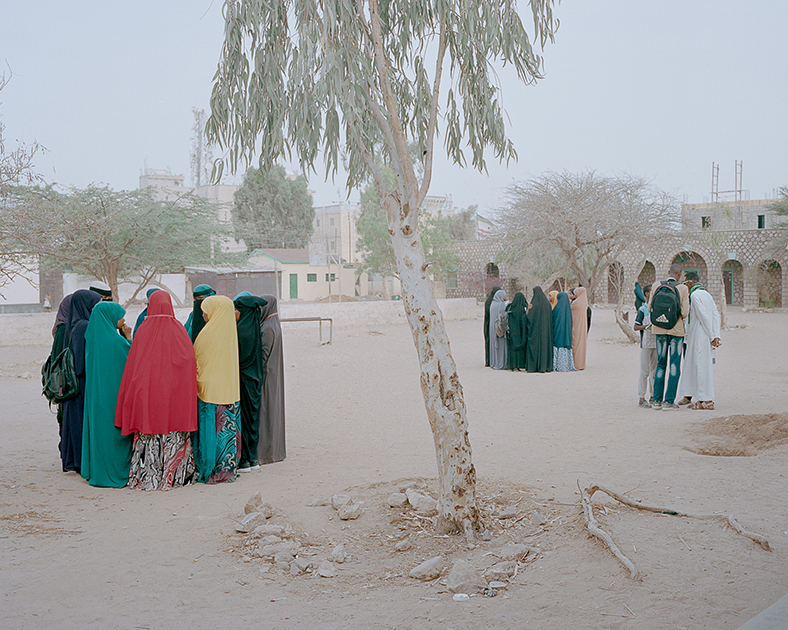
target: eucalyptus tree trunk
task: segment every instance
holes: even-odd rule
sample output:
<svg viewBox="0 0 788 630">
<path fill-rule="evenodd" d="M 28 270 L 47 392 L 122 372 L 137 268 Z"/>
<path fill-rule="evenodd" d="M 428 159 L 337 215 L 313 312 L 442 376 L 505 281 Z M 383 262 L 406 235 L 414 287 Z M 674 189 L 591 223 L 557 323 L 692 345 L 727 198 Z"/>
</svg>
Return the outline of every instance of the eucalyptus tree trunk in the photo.
<svg viewBox="0 0 788 630">
<path fill-rule="evenodd" d="M 440 534 L 462 529 L 468 537 L 480 526 L 475 493 L 476 472 L 472 462 L 465 403 L 455 363 L 452 356 L 442 314 L 436 300 L 421 239 L 415 226 L 418 220 L 418 211 L 409 212 L 390 196 L 385 201 L 388 224 L 402 288 L 402 298 L 407 319 L 410 325 L 420 364 L 420 382 L 427 414 L 432 431 L 437 458 L 440 493 L 438 503 L 439 514 L 436 529 Z"/>
</svg>

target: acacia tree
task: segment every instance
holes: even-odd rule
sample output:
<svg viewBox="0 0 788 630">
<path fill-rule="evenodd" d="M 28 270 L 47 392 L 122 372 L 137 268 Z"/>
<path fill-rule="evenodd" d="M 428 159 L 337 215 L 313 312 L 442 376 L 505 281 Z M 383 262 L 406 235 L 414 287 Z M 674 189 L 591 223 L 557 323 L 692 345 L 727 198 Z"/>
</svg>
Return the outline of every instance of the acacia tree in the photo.
<svg viewBox="0 0 788 630">
<path fill-rule="evenodd" d="M 306 180 L 302 175 L 292 178 L 287 176 L 285 169 L 281 166 L 277 165 L 264 171 L 253 168 L 247 169 L 242 186 L 235 192 L 232 214 L 236 240 L 243 239 L 250 251 L 260 247 L 301 248 L 306 247 L 313 232 L 315 214 L 311 195 L 308 190 Z"/>
<path fill-rule="evenodd" d="M 17 192 L 20 186 L 29 185 L 42 181 L 42 177 L 35 169 L 35 157 L 45 149 L 37 143 L 27 145 L 20 143 L 12 147 L 7 147 L 5 135 L 5 125 L 0 119 L 0 287 L 29 271 L 33 271 L 35 266 L 35 258 L 25 238 L 25 234 L 18 231 L 14 223 L 8 217 L 17 210 L 19 201 Z M 8 84 L 10 77 L 3 73 L 0 77 L 0 92 Z M 52 226 L 44 225 L 42 229 L 49 230 Z"/>
<path fill-rule="evenodd" d="M 591 297 L 600 281 L 605 278 L 609 265 L 624 254 L 635 242 L 647 240 L 671 228 L 678 216 L 675 200 L 665 193 L 651 186 L 643 179 L 630 176 L 604 177 L 591 172 L 577 174 L 552 172 L 508 187 L 504 204 L 497 212 L 497 223 L 504 231 L 504 244 L 506 255 L 515 261 L 534 252 L 550 255 L 553 265 L 562 268 L 584 286 Z"/>
<path fill-rule="evenodd" d="M 350 190 L 371 177 L 378 189 L 400 275 L 405 310 L 420 361 L 422 393 L 436 448 L 440 486 L 438 530 L 463 529 L 468 537 L 480 523 L 464 399 L 440 309 L 436 301 L 419 230 L 420 208 L 430 186 L 439 118 L 443 123 L 442 137 L 449 157 L 464 166 L 466 145 L 474 167 L 484 171 L 486 147 L 501 161 L 517 157 L 506 135 L 493 62 L 511 63 L 521 80 L 530 82 L 541 76 L 541 57 L 536 54 L 513 0 L 264 0 L 225 0 L 225 38 L 212 92 L 208 136 L 226 150 L 226 158 L 217 165 L 216 177 L 220 177 L 226 161 L 234 171 L 242 160 L 251 161 L 259 149 L 261 167 L 268 170 L 282 155 L 297 154 L 304 172 L 310 172 L 321 153 L 329 173 L 335 173 L 342 158 Z M 544 45 L 558 26 L 552 15 L 553 0 L 530 0 L 535 40 Z M 393 186 L 388 184 L 379 164 L 389 165 L 397 176 Z M 410 142 L 418 147 L 416 162 L 409 151 Z"/>
<path fill-rule="evenodd" d="M 189 193 L 173 201 L 157 201 L 152 190 L 114 191 L 107 187 L 90 186 L 85 189 L 74 189 L 65 194 L 50 186 L 29 188 L 19 191 L 18 202 L 5 216 L 12 228 L 28 245 L 28 249 L 51 265 L 86 273 L 109 284 L 114 295 L 118 295 L 118 285 L 121 280 L 136 281 L 138 286 L 129 302 L 159 274 L 182 269 L 184 265 L 211 261 L 211 240 L 224 235 L 215 207 L 209 201 Z"/>
</svg>

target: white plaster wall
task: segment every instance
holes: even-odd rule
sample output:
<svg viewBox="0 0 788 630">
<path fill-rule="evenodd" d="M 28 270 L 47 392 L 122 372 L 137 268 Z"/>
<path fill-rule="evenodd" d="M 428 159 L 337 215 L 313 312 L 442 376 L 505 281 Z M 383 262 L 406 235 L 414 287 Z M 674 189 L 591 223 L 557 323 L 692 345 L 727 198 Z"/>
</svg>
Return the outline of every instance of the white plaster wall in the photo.
<svg viewBox="0 0 788 630">
<path fill-rule="evenodd" d="M 389 324 L 406 323 L 403 304 L 399 301 L 378 301 L 335 304 L 313 303 L 284 303 L 279 305 L 280 318 L 307 317 L 332 317 L 334 327 L 339 328 L 366 327 Z M 20 314 L 0 314 L 0 346 L 20 345 L 25 346 L 50 345 L 52 341 L 51 330 L 55 320 L 56 306 L 52 313 Z M 453 299 L 437 300 L 446 320 L 472 319 L 481 318 L 483 313 L 483 306 L 478 304 L 474 297 Z M 126 320 L 132 328 L 142 307 L 127 310 Z M 305 327 L 317 329 L 318 324 L 314 322 L 291 323 L 287 322 L 283 324 L 286 330 L 290 327 Z M 191 309 L 178 307 L 175 312 L 178 319 L 182 322 L 186 321 Z M 324 335 L 327 339 L 327 326 L 324 326 Z"/>
</svg>

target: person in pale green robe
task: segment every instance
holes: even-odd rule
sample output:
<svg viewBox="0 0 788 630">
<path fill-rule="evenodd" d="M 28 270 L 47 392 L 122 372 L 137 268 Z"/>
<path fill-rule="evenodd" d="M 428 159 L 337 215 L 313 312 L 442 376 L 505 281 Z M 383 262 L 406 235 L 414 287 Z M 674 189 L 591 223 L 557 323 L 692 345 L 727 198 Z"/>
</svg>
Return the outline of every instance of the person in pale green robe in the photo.
<svg viewBox="0 0 788 630">
<path fill-rule="evenodd" d="M 115 427 L 115 414 L 120 383 L 131 345 L 131 331 L 125 323 L 125 308 L 114 302 L 101 302 L 94 307 L 85 335 L 85 366 L 86 374 L 81 473 L 91 486 L 110 487 L 123 487 L 128 485 L 133 435 L 123 436 L 120 428 Z"/>
</svg>

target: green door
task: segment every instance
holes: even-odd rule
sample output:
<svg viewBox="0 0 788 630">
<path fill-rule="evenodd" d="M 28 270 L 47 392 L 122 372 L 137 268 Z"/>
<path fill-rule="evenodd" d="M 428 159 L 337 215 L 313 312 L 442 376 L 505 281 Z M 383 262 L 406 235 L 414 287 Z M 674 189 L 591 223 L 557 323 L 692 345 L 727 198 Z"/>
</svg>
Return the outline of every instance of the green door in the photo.
<svg viewBox="0 0 788 630">
<path fill-rule="evenodd" d="M 289 277 L 290 279 L 290 299 L 298 299 L 298 275 L 295 273 L 291 273 Z"/>
</svg>

